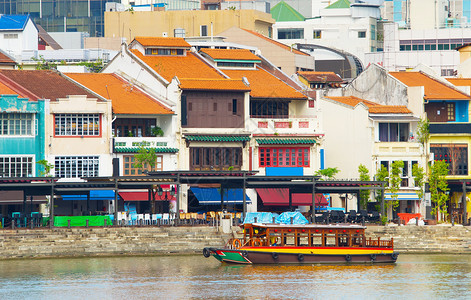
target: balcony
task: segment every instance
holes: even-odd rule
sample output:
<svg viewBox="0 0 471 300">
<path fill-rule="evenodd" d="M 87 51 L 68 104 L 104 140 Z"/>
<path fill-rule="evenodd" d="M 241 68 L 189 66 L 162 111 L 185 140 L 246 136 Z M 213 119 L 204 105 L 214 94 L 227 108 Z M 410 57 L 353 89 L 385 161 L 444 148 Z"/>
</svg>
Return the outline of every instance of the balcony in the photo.
<svg viewBox="0 0 471 300">
<path fill-rule="evenodd" d="M 137 149 L 141 147 L 160 148 L 165 148 L 174 147 L 174 141 L 168 137 L 114 137 L 114 147 L 113 152 L 118 152 L 115 150 L 124 148 L 133 149 Z"/>
<path fill-rule="evenodd" d="M 434 123 L 429 125 L 430 133 L 431 134 L 471 134 L 471 123 Z"/>
<path fill-rule="evenodd" d="M 259 134 L 275 134 L 273 133 L 282 134 L 311 134 L 315 133 L 318 128 L 318 122 L 316 118 L 294 118 L 278 119 L 274 119 L 252 118 L 249 123 L 249 131 Z"/>
<path fill-rule="evenodd" d="M 376 155 L 382 155 L 389 154 L 387 155 L 398 154 L 407 154 L 408 156 L 412 156 L 421 155 L 423 151 L 421 148 L 420 143 L 414 142 L 375 142 L 375 146 L 374 150 Z"/>
</svg>

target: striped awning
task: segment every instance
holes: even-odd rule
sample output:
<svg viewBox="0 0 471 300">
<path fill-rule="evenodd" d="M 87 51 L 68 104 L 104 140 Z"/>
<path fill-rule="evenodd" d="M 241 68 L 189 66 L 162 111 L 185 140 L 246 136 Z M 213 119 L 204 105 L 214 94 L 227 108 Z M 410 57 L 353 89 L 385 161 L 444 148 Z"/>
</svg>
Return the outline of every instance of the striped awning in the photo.
<svg viewBox="0 0 471 300">
<path fill-rule="evenodd" d="M 274 144 L 284 144 L 288 145 L 303 144 L 315 144 L 316 142 L 315 138 L 265 138 L 263 139 L 256 139 L 257 143 L 261 145 Z"/>
<path fill-rule="evenodd" d="M 421 200 L 415 192 L 403 192 L 401 193 L 397 193 L 397 200 Z M 385 200 L 395 200 L 391 197 L 392 193 L 385 193 Z"/>
</svg>

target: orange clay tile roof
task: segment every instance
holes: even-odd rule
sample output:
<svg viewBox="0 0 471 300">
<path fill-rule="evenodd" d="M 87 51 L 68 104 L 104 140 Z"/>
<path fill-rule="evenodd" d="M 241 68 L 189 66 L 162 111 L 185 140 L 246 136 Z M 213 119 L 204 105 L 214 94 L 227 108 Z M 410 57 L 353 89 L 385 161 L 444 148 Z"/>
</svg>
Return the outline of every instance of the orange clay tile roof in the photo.
<svg viewBox="0 0 471 300">
<path fill-rule="evenodd" d="M 263 39 L 286 50 L 291 51 L 294 53 L 301 55 L 310 56 L 310 55 L 304 52 L 300 51 L 296 49 L 291 49 L 291 47 L 284 44 L 276 41 L 263 35 L 247 29 L 243 29 L 242 27 L 243 30 Z"/>
<path fill-rule="evenodd" d="M 200 51 L 208 55 L 214 60 L 236 60 L 261 61 L 260 58 L 247 49 L 212 49 L 204 48 Z"/>
<path fill-rule="evenodd" d="M 245 76 L 250 84 L 251 91 L 250 95 L 254 98 L 277 98 L 300 99 L 307 99 L 307 97 L 271 74 L 266 71 L 261 69 L 255 70 L 224 70 L 224 73 L 233 79 L 240 79 Z"/>
<path fill-rule="evenodd" d="M 134 49 L 130 51 L 169 82 L 176 76 L 180 78 L 213 78 L 220 79 L 224 77 L 211 66 L 207 64 L 193 54 L 188 51 L 186 56 L 160 56 L 142 55 L 142 53 Z"/>
<path fill-rule="evenodd" d="M 471 78 L 446 78 L 449 82 L 456 86 L 471 86 Z"/>
<path fill-rule="evenodd" d="M 451 87 L 432 78 L 421 72 L 390 72 L 389 74 L 397 79 L 406 85 L 410 87 L 419 86 L 424 86 L 424 90 L 425 94 L 424 98 L 427 100 L 471 100 L 471 96 Z"/>
<path fill-rule="evenodd" d="M 55 101 L 59 98 L 66 98 L 70 95 L 84 95 L 88 98 L 97 99 L 96 95 L 70 81 L 62 76 L 57 71 L 45 70 L 0 70 L 0 81 L 5 83 L 16 90 L 21 90 L 21 93 L 25 96 L 29 95 L 28 99 L 35 101 L 39 99 L 50 99 L 51 101 Z M 97 101 L 102 101 L 100 97 Z"/>
<path fill-rule="evenodd" d="M 14 65 L 16 64 L 14 60 L 12 60 L 9 56 L 5 54 L 0 50 L 0 64 Z"/>
<path fill-rule="evenodd" d="M 399 106 L 383 105 L 370 101 L 366 100 L 353 96 L 346 96 L 342 97 L 327 97 L 327 98 L 335 101 L 341 103 L 354 107 L 360 103 L 365 104 L 368 108 L 370 113 L 377 114 L 383 114 L 387 113 L 392 114 L 408 114 L 413 113 L 405 106 Z"/>
<path fill-rule="evenodd" d="M 173 47 L 178 47 L 191 48 L 191 45 L 184 40 L 183 38 L 165 37 L 135 37 L 134 40 L 138 42 L 143 46 L 145 47 L 150 46 Z"/>
<path fill-rule="evenodd" d="M 18 95 L 19 98 L 27 98 L 19 94 L 19 92 L 17 92 L 6 85 L 0 82 L 0 95 Z"/>
<path fill-rule="evenodd" d="M 118 114 L 173 114 L 173 112 L 148 95 L 143 92 L 138 88 L 134 87 L 128 82 L 114 74 L 98 73 L 68 73 L 67 76 L 100 95 L 103 97 L 112 101 L 112 105 L 113 113 Z"/>
<path fill-rule="evenodd" d="M 311 82 L 343 82 L 342 78 L 333 72 L 325 72 L 305 71 L 298 71 L 297 73 L 308 81 Z"/>
<path fill-rule="evenodd" d="M 217 90 L 246 91 L 250 91 L 250 87 L 245 85 L 242 80 L 238 79 L 188 79 L 184 78 L 180 80 L 180 88 L 184 90 Z"/>
</svg>

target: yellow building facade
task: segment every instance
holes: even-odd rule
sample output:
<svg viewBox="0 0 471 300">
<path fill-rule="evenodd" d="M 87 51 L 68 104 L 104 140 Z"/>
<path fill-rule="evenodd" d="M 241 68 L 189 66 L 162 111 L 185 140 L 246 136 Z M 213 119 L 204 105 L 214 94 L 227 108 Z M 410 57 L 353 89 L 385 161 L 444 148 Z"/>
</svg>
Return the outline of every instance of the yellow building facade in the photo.
<svg viewBox="0 0 471 300">
<path fill-rule="evenodd" d="M 270 14 L 255 10 L 195 10 L 191 11 L 150 11 L 136 12 L 132 11 L 116 12 L 105 12 L 105 37 L 118 37 L 125 38 L 129 42 L 133 40 L 135 36 L 149 36 L 160 37 L 164 36 L 173 37 L 183 37 L 206 36 L 216 35 L 221 32 L 234 26 L 251 30 L 269 37 L 271 36 L 271 29 L 275 21 Z"/>
</svg>

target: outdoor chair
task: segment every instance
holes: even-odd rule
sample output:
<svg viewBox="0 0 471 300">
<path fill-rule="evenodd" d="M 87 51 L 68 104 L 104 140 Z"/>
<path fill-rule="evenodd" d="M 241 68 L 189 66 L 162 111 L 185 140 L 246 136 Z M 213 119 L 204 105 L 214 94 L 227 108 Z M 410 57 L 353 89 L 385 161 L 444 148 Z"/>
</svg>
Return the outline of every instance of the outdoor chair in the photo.
<svg viewBox="0 0 471 300">
<path fill-rule="evenodd" d="M 339 211 L 334 210 L 330 212 L 330 216 L 329 216 L 331 221 L 334 223 L 338 223 L 340 219 L 339 212 Z"/>
<path fill-rule="evenodd" d="M 12 221 L 16 227 L 25 227 L 26 225 L 26 218 L 24 213 L 18 212 L 14 212 L 16 213 L 12 213 Z"/>
<path fill-rule="evenodd" d="M 329 219 L 330 215 L 329 212 L 323 212 L 321 216 L 316 216 L 316 222 L 319 223 L 323 223 L 327 224 L 329 223 Z"/>
<path fill-rule="evenodd" d="M 346 216 L 344 212 L 342 211 L 338 211 L 338 216 L 339 220 L 338 223 L 342 223 L 346 222 Z"/>
<path fill-rule="evenodd" d="M 144 214 L 137 214 L 137 225 L 143 225 L 144 221 Z"/>
<path fill-rule="evenodd" d="M 127 220 L 126 216 L 126 212 L 118 212 L 117 217 L 117 222 L 118 226 L 122 226 L 126 225 Z"/>
<path fill-rule="evenodd" d="M 166 225 L 170 225 L 170 217 L 169 213 L 164 213 L 162 216 L 162 224 Z"/>
<path fill-rule="evenodd" d="M 380 213 L 377 211 L 372 211 L 371 216 L 369 216 L 368 221 L 373 223 L 380 222 L 381 218 Z"/>
<path fill-rule="evenodd" d="M 151 225 L 151 214 L 147 213 L 145 214 L 144 215 L 144 224 L 147 225 Z"/>
<path fill-rule="evenodd" d="M 41 213 L 32 213 L 31 216 L 31 225 L 34 227 L 39 227 L 41 226 L 43 214 Z"/>
<path fill-rule="evenodd" d="M 158 224 L 162 217 L 162 214 L 152 214 L 151 219 L 151 225 L 160 225 Z"/>
<path fill-rule="evenodd" d="M 357 217 L 357 213 L 356 210 L 350 210 L 347 216 L 347 222 L 351 223 L 356 222 Z"/>
<path fill-rule="evenodd" d="M 368 221 L 368 215 L 366 210 L 360 210 L 357 218 L 357 223 L 360 223 Z"/>
</svg>

